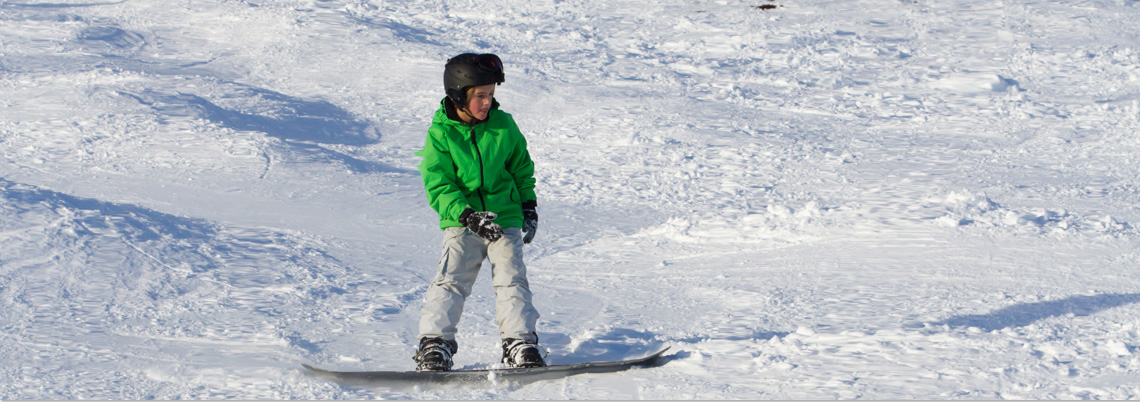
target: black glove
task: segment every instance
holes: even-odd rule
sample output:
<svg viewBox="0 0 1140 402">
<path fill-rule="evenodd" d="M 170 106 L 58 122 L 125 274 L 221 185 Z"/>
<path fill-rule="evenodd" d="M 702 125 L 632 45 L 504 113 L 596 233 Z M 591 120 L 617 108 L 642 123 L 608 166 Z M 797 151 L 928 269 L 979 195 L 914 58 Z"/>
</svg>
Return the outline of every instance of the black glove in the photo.
<svg viewBox="0 0 1140 402">
<path fill-rule="evenodd" d="M 472 208 L 468 206 L 464 211 L 459 218 L 459 222 L 472 232 L 485 239 L 493 242 L 501 238 L 503 233 L 501 226 L 492 221 L 497 218 L 497 214 L 485 211 L 477 212 Z"/>
<path fill-rule="evenodd" d="M 522 231 L 526 234 L 523 239 L 524 243 L 528 244 L 532 241 L 536 234 L 538 224 L 537 203 L 536 201 L 527 201 L 522 204 L 524 221 Z"/>
</svg>

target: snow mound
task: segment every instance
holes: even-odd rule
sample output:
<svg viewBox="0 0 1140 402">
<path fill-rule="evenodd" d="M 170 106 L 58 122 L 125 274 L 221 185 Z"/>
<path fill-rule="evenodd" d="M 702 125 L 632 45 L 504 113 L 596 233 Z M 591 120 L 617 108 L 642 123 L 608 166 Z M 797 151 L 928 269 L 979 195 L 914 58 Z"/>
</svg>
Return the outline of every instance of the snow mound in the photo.
<svg viewBox="0 0 1140 402">
<path fill-rule="evenodd" d="M 944 196 L 927 198 L 926 202 L 931 206 L 942 211 L 942 215 L 932 219 L 935 224 L 946 227 L 964 227 L 969 226 L 1008 229 L 1016 232 L 1038 234 L 1088 233 L 1114 235 L 1129 235 L 1136 234 L 1135 228 L 1127 222 L 1121 222 L 1109 215 L 1097 216 L 1082 216 L 1071 213 L 1063 209 L 1037 208 L 1015 209 L 1005 207 L 993 201 L 983 193 L 959 192 L 952 192 Z"/>
<path fill-rule="evenodd" d="M 828 231 L 830 208 L 822 207 L 815 201 L 811 201 L 799 207 L 795 208 L 782 204 L 769 204 L 762 210 L 742 212 L 727 212 L 717 215 L 703 215 L 698 218 L 672 218 L 662 224 L 646 228 L 633 237 L 652 238 L 690 244 L 754 244 L 785 245 L 798 244 L 818 239 Z"/>
<path fill-rule="evenodd" d="M 1020 83 L 1018 81 L 992 73 L 962 73 L 939 79 L 930 83 L 930 87 L 936 89 L 964 93 L 994 91 L 992 92 L 1015 91 L 1020 91 Z"/>
</svg>

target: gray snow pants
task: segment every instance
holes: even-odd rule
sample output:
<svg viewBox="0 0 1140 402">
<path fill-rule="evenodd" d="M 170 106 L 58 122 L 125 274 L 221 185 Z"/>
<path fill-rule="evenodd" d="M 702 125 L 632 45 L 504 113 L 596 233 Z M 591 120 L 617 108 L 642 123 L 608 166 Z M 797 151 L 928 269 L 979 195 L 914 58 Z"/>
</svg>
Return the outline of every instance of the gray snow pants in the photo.
<svg viewBox="0 0 1140 402">
<path fill-rule="evenodd" d="M 521 228 L 504 228 L 504 236 L 495 242 L 489 242 L 462 227 L 445 228 L 443 239 L 444 250 L 439 263 L 439 271 L 427 290 L 419 328 L 420 338 L 432 336 L 454 341 L 465 300 L 470 294 L 484 259 L 490 260 L 492 270 L 492 282 L 495 295 L 496 319 L 502 339 L 514 338 L 536 341 L 536 324 L 539 314 L 532 304 L 532 296 L 526 276 L 526 268 L 523 262 L 523 245 Z"/>
</svg>

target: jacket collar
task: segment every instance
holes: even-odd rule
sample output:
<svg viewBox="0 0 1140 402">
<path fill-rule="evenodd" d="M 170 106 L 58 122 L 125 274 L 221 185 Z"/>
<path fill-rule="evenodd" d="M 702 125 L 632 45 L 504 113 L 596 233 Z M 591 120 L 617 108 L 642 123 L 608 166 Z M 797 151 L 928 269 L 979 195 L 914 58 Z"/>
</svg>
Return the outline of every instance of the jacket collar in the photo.
<svg viewBox="0 0 1140 402">
<path fill-rule="evenodd" d="M 485 122 L 490 119 L 491 115 L 489 111 L 487 118 L 482 120 L 479 120 L 471 124 L 464 123 L 460 117 L 459 118 L 457 107 L 450 99 L 445 97 L 441 102 L 441 107 L 440 112 L 437 113 L 437 119 L 443 117 L 447 120 L 446 123 L 456 124 L 466 126 L 474 126 Z M 493 97 L 490 111 L 492 112 L 498 109 L 500 105 Z M 441 111 L 443 116 L 440 116 Z"/>
</svg>

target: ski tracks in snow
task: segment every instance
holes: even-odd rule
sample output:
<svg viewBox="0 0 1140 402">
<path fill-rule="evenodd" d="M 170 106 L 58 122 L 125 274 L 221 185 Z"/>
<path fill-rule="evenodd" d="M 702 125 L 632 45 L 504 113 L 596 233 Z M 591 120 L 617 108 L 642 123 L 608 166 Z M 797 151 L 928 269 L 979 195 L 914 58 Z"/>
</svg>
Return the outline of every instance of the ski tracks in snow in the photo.
<svg viewBox="0 0 1140 402">
<path fill-rule="evenodd" d="M 344 264 L 319 250 L 324 247 L 310 238 L 265 230 L 227 227 L 200 220 L 173 216 L 133 206 L 77 197 L 2 180 L 4 249 L 12 251 L 3 261 L 2 284 L 6 345 L 0 352 L 8 359 L 31 359 L 47 363 L 30 366 L 19 364 L 4 370 L 11 376 L 22 376 L 25 380 L 7 383 L 3 395 L 37 395 L 60 398 L 103 397 L 141 398 L 159 392 L 192 396 L 211 396 L 209 383 L 218 380 L 248 384 L 254 392 L 268 392 L 279 385 L 264 380 L 264 367 L 293 361 L 295 353 L 313 353 L 323 347 L 309 340 L 323 338 L 328 326 L 294 326 L 299 303 L 315 307 L 303 315 L 306 321 L 341 320 L 360 313 L 330 307 L 313 301 L 341 298 L 355 285 Z M 130 377 L 121 372 L 123 360 L 137 360 L 148 368 Z M 219 359 L 231 361 L 237 356 L 246 363 L 225 367 L 211 367 Z M 72 358 L 86 361 L 85 370 L 76 370 L 69 362 Z M 103 371 L 110 375 L 93 377 L 84 373 Z M 131 354 L 120 353 L 129 344 Z"/>
<path fill-rule="evenodd" d="M 734 2 L 504 2 L 485 4 L 301 0 L 278 2 L 5 2 L 0 5 L 0 142 L 7 163 L 0 170 L 0 323 L 0 356 L 15 363 L 0 371 L 0 398 L 461 398 L 710 399 L 997 398 L 1128 399 L 1137 397 L 1137 233 L 1140 52 L 1134 47 L 1136 7 L 1128 3 L 879 1 L 782 3 L 772 10 Z M 354 369 L 408 369 L 420 297 L 434 267 L 437 236 L 414 169 L 427 118 L 438 106 L 440 60 L 466 50 L 504 55 L 508 79 L 496 95 L 527 134 L 536 164 L 542 219 L 538 241 L 527 248 L 543 343 L 558 363 L 634 357 L 666 343 L 676 350 L 666 367 L 490 390 L 352 389 L 308 378 L 293 370 L 301 360 Z M 499 356 L 486 274 L 465 315 L 459 365 L 483 368 Z"/>
</svg>

